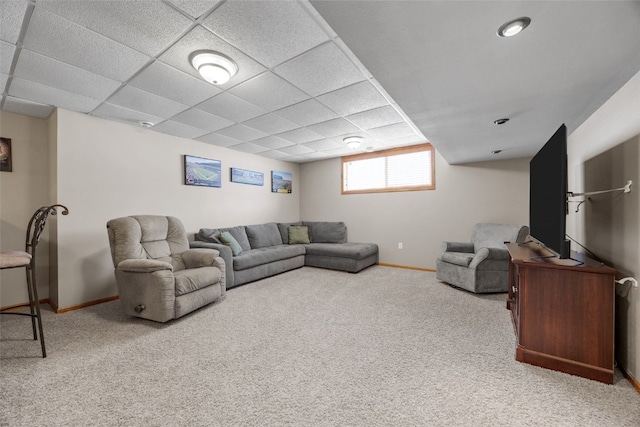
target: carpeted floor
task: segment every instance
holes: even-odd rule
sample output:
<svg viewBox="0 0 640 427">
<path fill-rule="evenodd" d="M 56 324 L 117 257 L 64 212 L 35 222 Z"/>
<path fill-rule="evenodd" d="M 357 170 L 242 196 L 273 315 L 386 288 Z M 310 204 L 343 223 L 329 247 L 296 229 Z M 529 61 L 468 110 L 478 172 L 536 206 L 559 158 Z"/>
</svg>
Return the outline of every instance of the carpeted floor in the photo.
<svg viewBox="0 0 640 427">
<path fill-rule="evenodd" d="M 38 343 L 29 339 L 29 320 L 18 316 L 1 316 L 0 426 L 512 426 L 640 426 L 640 394 L 619 374 L 613 386 L 515 362 L 515 337 L 503 295 L 476 296 L 438 282 L 434 273 L 375 266 L 356 275 L 307 267 L 230 290 L 225 300 L 165 325 L 124 316 L 117 301 L 62 314 L 45 313 L 45 335 L 49 357 L 40 359 Z"/>
</svg>

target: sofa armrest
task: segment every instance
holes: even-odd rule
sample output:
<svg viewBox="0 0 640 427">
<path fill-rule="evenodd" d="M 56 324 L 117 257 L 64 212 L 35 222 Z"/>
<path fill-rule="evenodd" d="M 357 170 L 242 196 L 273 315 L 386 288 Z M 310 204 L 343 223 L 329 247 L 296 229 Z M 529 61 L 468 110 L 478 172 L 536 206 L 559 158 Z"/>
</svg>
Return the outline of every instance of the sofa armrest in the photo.
<svg viewBox="0 0 640 427">
<path fill-rule="evenodd" d="M 215 249 L 209 248 L 196 248 L 192 249 L 185 250 L 181 255 L 182 259 L 187 269 L 197 268 L 209 266 L 213 266 L 215 261 L 219 256 L 219 251 Z"/>
<path fill-rule="evenodd" d="M 173 271 L 173 266 L 169 263 L 157 260 L 149 259 L 126 259 L 128 260 L 121 261 L 116 267 L 117 270 L 125 272 L 140 273 L 151 273 L 156 271 L 165 270 Z"/>
<path fill-rule="evenodd" d="M 499 248 L 481 248 L 476 254 L 468 267 L 472 268 L 476 268 L 481 265 L 485 264 L 489 265 L 489 263 L 493 264 L 494 270 L 496 261 L 499 265 L 507 266 L 510 258 L 509 253 L 507 249 Z"/>
<path fill-rule="evenodd" d="M 453 252 L 474 253 L 474 245 L 469 242 L 448 242 L 444 241 L 441 245 L 440 253 L 449 252 Z"/>
<path fill-rule="evenodd" d="M 233 256 L 231 248 L 225 245 L 221 244 L 199 241 L 190 241 L 189 244 L 192 249 L 202 248 L 209 249 L 214 249 L 218 251 L 220 256 L 223 260 L 225 265 L 225 283 L 227 289 L 234 286 L 233 260 Z"/>
</svg>

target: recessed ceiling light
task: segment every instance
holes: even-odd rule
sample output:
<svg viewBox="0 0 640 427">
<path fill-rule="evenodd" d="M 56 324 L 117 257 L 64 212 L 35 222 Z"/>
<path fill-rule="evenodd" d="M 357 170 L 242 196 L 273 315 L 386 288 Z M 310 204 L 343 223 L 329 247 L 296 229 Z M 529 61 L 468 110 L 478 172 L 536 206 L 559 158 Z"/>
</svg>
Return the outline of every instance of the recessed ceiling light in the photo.
<svg viewBox="0 0 640 427">
<path fill-rule="evenodd" d="M 153 122 L 145 121 L 138 121 L 139 125 L 145 128 L 150 128 L 155 125 L 154 124 Z"/>
<path fill-rule="evenodd" d="M 189 58 L 192 65 L 207 82 L 218 85 L 228 82 L 238 71 L 238 66 L 232 59 L 218 52 L 207 50 L 199 50 L 191 54 Z"/>
<path fill-rule="evenodd" d="M 353 149 L 357 149 L 361 144 L 363 140 L 363 137 L 359 136 L 352 136 L 348 137 L 344 137 L 343 141 L 349 148 Z"/>
<path fill-rule="evenodd" d="M 502 118 L 494 121 L 493 123 L 497 125 L 501 125 L 506 123 L 511 119 L 507 118 Z"/>
<path fill-rule="evenodd" d="M 531 20 L 529 17 L 521 17 L 510 21 L 502 25 L 497 31 L 497 35 L 501 37 L 511 37 L 516 35 L 526 28 L 530 24 Z"/>
<path fill-rule="evenodd" d="M 493 150 L 492 149 L 491 154 L 498 154 L 502 152 L 502 150 L 500 149 L 496 149 L 498 150 Z"/>
</svg>

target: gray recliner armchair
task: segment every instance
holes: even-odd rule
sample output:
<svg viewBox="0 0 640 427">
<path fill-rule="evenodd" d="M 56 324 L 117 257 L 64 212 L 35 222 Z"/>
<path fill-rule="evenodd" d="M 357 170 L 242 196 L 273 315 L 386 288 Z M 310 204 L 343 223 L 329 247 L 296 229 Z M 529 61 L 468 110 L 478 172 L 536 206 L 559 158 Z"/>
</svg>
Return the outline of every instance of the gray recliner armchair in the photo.
<svg viewBox="0 0 640 427">
<path fill-rule="evenodd" d="M 113 219 L 107 222 L 108 235 L 120 299 L 125 312 L 130 315 L 160 322 L 165 322 L 182 316 L 223 297 L 226 293 L 225 264 L 216 249 L 190 249 L 185 229 L 180 219 L 169 216 L 141 215 Z"/>
<path fill-rule="evenodd" d="M 504 224 L 490 224 L 482 223 L 474 225 L 470 242 L 443 242 L 436 264 L 436 279 L 475 293 L 490 293 L 507 292 L 509 284 L 509 254 L 503 242 L 523 243 L 529 234 L 529 228 L 525 226 Z"/>
</svg>

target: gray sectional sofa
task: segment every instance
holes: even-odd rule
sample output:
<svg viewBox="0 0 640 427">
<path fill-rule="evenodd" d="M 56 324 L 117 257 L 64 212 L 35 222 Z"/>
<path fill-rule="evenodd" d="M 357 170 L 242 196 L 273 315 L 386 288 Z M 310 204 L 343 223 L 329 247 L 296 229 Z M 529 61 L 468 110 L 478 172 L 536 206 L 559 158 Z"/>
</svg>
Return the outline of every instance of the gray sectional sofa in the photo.
<svg viewBox="0 0 640 427">
<path fill-rule="evenodd" d="M 214 229 L 202 228 L 195 236 L 195 241 L 190 242 L 191 248 L 212 248 L 218 250 L 226 265 L 226 289 L 304 266 L 309 266 L 339 270 L 354 273 L 378 263 L 378 245 L 371 243 L 356 243 L 347 241 L 347 226 L 342 222 L 314 222 L 302 221 L 290 223 L 270 223 Z M 300 240 L 300 232 L 306 235 Z M 290 241 L 289 236 L 296 236 Z"/>
</svg>

